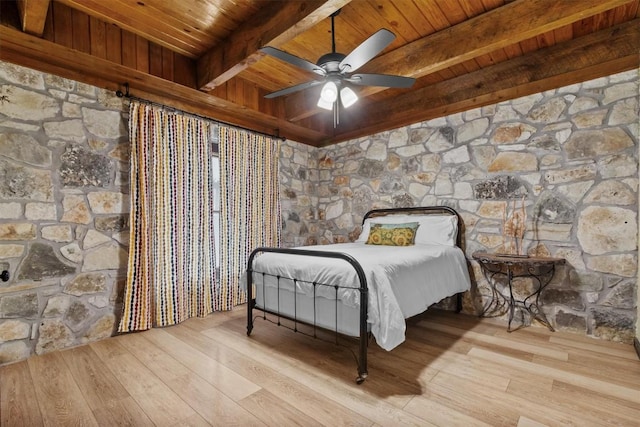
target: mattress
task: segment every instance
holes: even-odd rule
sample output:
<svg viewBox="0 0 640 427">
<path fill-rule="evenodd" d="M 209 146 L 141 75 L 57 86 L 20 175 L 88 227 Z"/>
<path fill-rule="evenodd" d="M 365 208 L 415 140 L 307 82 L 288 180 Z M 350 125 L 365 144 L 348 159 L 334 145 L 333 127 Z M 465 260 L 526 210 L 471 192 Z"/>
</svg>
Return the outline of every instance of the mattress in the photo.
<svg viewBox="0 0 640 427">
<path fill-rule="evenodd" d="M 386 350 L 391 350 L 405 340 L 405 319 L 425 311 L 429 306 L 445 298 L 470 289 L 470 282 L 466 259 L 463 252 L 457 246 L 422 244 L 401 247 L 368 245 L 362 242 L 349 243 L 297 248 L 346 253 L 355 258 L 364 269 L 369 291 L 367 324 L 378 344 Z M 258 307 L 286 314 L 293 317 L 331 329 L 337 327 L 339 332 L 357 336 L 359 332 L 359 281 L 355 270 L 346 260 L 267 252 L 255 258 L 253 268 L 254 274 L 253 281 L 256 286 L 256 303 Z M 338 316 L 334 312 L 338 299 Z M 316 308 L 315 320 L 313 312 L 314 304 Z M 320 315 L 319 304 L 324 307 Z M 296 278 L 296 282 L 285 278 Z M 339 324 L 335 325 L 336 316 Z"/>
</svg>

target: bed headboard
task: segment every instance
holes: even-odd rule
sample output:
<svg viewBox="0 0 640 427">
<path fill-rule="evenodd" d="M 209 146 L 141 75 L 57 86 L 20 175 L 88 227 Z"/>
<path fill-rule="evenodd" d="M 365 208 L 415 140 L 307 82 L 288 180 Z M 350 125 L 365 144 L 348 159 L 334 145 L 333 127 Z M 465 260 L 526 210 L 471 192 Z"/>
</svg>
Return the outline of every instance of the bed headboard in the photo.
<svg viewBox="0 0 640 427">
<path fill-rule="evenodd" d="M 460 216 L 456 210 L 448 206 L 425 206 L 423 207 L 414 207 L 394 208 L 374 209 L 369 211 L 364 215 L 363 222 L 368 218 L 372 218 L 391 215 L 452 215 L 457 217 L 458 232 L 456 239 L 456 245 L 464 250 L 463 245 L 464 225 Z"/>
</svg>

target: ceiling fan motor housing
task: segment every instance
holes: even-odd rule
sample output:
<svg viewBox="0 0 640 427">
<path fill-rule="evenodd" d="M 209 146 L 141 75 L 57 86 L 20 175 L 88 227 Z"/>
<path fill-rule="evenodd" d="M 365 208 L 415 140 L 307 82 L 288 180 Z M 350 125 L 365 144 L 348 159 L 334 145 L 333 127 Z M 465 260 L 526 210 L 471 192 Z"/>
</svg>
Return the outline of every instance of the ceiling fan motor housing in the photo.
<svg viewBox="0 0 640 427">
<path fill-rule="evenodd" d="M 323 55 L 317 60 L 317 65 L 321 67 L 328 73 L 341 72 L 339 65 L 342 60 L 347 56 L 343 54 L 336 52 L 332 52 Z"/>
</svg>

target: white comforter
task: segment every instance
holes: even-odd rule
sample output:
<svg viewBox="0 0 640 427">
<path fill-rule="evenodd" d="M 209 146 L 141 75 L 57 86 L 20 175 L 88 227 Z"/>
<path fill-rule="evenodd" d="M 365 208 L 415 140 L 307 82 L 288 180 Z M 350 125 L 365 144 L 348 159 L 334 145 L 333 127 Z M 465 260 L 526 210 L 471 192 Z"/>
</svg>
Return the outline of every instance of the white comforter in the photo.
<svg viewBox="0 0 640 427">
<path fill-rule="evenodd" d="M 377 343 L 386 350 L 391 350 L 405 340 L 405 318 L 421 313 L 431 305 L 444 298 L 469 289 L 470 283 L 466 260 L 462 251 L 456 247 L 441 245 L 417 245 L 402 247 L 366 245 L 361 242 L 297 248 L 312 250 L 342 252 L 353 256 L 362 266 L 366 276 L 369 291 L 368 320 Z M 264 253 L 255 259 L 253 269 L 256 271 L 330 285 L 351 286 L 355 289 L 340 289 L 338 297 L 344 304 L 354 307 L 359 305 L 358 279 L 354 268 L 343 260 L 274 253 Z M 335 298 L 335 291 L 332 287 L 318 286 L 316 291 L 319 296 Z M 297 281 L 297 291 L 313 296 L 313 287 L 310 283 Z M 291 282 L 283 281 L 284 286 L 292 287 Z"/>
</svg>

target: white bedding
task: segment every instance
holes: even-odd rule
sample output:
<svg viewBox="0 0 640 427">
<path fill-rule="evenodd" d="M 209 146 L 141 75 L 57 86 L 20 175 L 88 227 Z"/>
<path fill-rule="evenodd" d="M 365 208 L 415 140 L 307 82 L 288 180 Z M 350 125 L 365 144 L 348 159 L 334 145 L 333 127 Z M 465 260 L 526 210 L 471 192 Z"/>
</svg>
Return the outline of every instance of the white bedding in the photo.
<svg viewBox="0 0 640 427">
<path fill-rule="evenodd" d="M 428 307 L 444 298 L 469 289 L 470 283 L 466 260 L 462 251 L 457 247 L 442 245 L 429 245 L 419 244 L 403 247 L 367 245 L 361 242 L 297 248 L 348 253 L 361 264 L 366 276 L 369 291 L 368 312 L 368 322 L 378 344 L 386 350 L 391 350 L 405 340 L 405 319 L 425 311 Z M 358 279 L 354 268 L 344 260 L 266 252 L 254 259 L 254 271 L 332 285 L 348 286 L 354 289 L 339 289 L 338 297 L 344 305 L 355 307 L 359 305 Z M 318 286 L 315 295 L 330 299 L 335 298 L 335 291 L 333 287 Z M 313 297 L 313 287 L 310 283 L 298 281 L 296 291 Z M 281 289 L 293 290 L 293 282 L 280 280 Z M 262 285 L 260 274 L 253 274 L 256 285 Z M 266 280 L 266 286 L 273 286 L 274 281 Z"/>
</svg>

